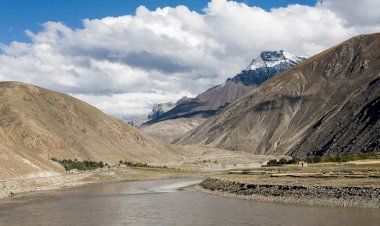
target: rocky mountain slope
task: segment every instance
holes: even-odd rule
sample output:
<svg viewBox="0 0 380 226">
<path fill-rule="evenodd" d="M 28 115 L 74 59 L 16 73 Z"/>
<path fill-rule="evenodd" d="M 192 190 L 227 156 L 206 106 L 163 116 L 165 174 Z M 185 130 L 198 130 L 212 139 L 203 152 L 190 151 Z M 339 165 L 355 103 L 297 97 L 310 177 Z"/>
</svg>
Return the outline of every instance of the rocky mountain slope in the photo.
<svg viewBox="0 0 380 226">
<path fill-rule="evenodd" d="M 310 58 L 279 75 L 268 80 L 244 97 L 181 138 L 177 143 L 186 144 L 198 144 L 235 150 L 242 150 L 255 153 L 266 154 L 289 154 L 299 157 L 314 155 L 334 155 L 361 152 L 379 152 L 380 143 L 379 102 L 380 91 L 379 87 L 380 65 L 380 33 L 355 37 Z"/>
<path fill-rule="evenodd" d="M 251 64 L 244 70 L 233 78 L 230 78 L 223 84 L 215 86 L 200 94 L 195 98 L 183 98 L 177 102 L 173 108 L 156 116 L 149 121 L 141 128 L 144 132 L 157 139 L 167 142 L 172 142 L 182 135 L 198 126 L 200 121 L 204 120 L 250 92 L 263 82 L 268 79 L 292 67 L 302 61 L 305 58 L 295 56 L 282 50 L 280 51 L 263 51 L 260 56 L 252 60 Z M 168 133 L 161 128 L 166 128 L 172 132 Z"/>
<path fill-rule="evenodd" d="M 123 160 L 157 163 L 175 161 L 182 158 L 169 147 L 144 135 L 132 126 L 110 117 L 93 107 L 85 103 L 67 95 L 47 90 L 42 88 L 17 82 L 0 82 L 0 89 L 0 178 L 14 178 L 20 176 L 48 176 L 64 170 L 50 158 L 67 159 L 92 160 L 113 163 Z"/>
</svg>

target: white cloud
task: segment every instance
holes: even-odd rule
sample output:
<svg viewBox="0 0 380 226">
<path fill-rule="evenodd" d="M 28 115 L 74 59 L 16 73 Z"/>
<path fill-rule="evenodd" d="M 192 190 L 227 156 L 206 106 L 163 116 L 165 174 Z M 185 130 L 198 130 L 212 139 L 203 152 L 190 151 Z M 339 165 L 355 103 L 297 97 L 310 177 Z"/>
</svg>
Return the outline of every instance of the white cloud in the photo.
<svg viewBox="0 0 380 226">
<path fill-rule="evenodd" d="M 97 107 L 112 115 L 116 117 L 131 120 L 131 109 L 133 109 L 134 114 L 138 115 L 147 114 L 147 109 L 151 110 L 155 103 L 162 103 L 170 101 L 179 99 L 184 96 L 188 95 L 190 94 L 186 92 L 182 92 L 174 94 L 163 94 L 159 92 L 154 92 L 150 93 L 128 93 L 97 96 L 81 94 L 70 94 L 73 96 L 86 102 L 91 103 L 97 103 Z"/>
<path fill-rule="evenodd" d="M 312 55 L 357 34 L 380 31 L 379 1 L 375 0 L 354 1 L 328 0 L 317 3 L 314 7 L 299 5 L 291 5 L 266 11 L 257 7 L 250 7 L 243 3 L 224 0 L 212 0 L 202 13 L 193 12 L 184 6 L 160 8 L 150 11 L 141 5 L 134 16 L 130 15 L 90 20 L 84 19 L 82 29 L 73 29 L 59 22 L 46 22 L 41 32 L 37 33 L 27 32 L 33 42 L 29 43 L 14 42 L 9 45 L 2 45 L 0 55 L 0 80 L 15 80 L 27 82 L 63 92 L 69 93 L 92 104 L 113 115 L 134 115 L 149 111 L 152 105 L 157 102 L 175 101 L 183 95 L 195 95 L 237 73 L 264 49 L 283 49 L 301 55 Z"/>
<path fill-rule="evenodd" d="M 371 31 L 371 27 L 375 26 L 379 27 L 380 23 L 380 1 L 376 0 L 322 0 L 324 1 L 319 1 L 317 6 L 322 8 L 329 9 L 335 13 L 344 20 L 347 26 L 361 26 L 367 28 Z"/>
</svg>

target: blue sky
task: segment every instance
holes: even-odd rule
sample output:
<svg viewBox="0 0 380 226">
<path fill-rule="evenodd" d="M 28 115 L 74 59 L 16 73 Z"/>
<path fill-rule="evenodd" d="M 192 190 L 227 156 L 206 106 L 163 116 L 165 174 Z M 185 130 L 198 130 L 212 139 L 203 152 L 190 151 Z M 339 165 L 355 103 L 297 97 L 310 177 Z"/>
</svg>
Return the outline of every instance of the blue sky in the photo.
<svg viewBox="0 0 380 226">
<path fill-rule="evenodd" d="M 129 14 L 134 14 L 137 7 L 143 5 L 152 11 L 158 7 L 185 5 L 190 9 L 199 12 L 206 7 L 209 0 L 34 0 L 0 0 L 0 43 L 8 44 L 13 41 L 18 41 L 29 42 L 29 38 L 25 34 L 26 29 L 30 30 L 37 33 L 41 28 L 40 24 L 47 21 L 60 21 L 72 28 L 82 28 L 82 19 L 89 18 L 89 19 L 102 18 L 108 16 L 117 16 Z M 315 5 L 315 0 L 237 0 L 243 2 L 251 6 L 257 6 L 269 10 L 274 7 L 284 7 L 291 4 Z"/>
</svg>

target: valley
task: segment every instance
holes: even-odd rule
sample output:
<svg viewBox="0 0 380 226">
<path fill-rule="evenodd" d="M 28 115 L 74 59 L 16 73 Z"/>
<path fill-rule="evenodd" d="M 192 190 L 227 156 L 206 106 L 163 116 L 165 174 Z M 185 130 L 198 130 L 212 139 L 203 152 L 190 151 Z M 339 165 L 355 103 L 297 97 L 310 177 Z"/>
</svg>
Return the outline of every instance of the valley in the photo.
<svg viewBox="0 0 380 226">
<path fill-rule="evenodd" d="M 379 226 L 380 217 L 380 0 L 275 0 L 255 1 L 241 0 L 163 1 L 141 0 L 93 0 L 59 1 L 0 0 L 0 225 L 92 225 L 235 226 L 305 225 L 312 226 Z"/>
<path fill-rule="evenodd" d="M 64 94 L 20 82 L 0 82 L 1 115 L 0 120 L 2 142 L 0 146 L 2 151 L 1 180 L 2 185 L 1 196 L 6 197 L 21 192 L 54 189 L 101 182 L 180 177 L 206 177 L 205 182 L 212 179 L 214 174 L 238 183 L 242 180 L 266 181 L 274 186 L 303 182 L 311 186 L 328 183 L 324 186 L 366 186 L 367 181 L 377 188 L 379 165 L 365 165 L 363 169 L 354 165 L 335 165 L 336 170 L 331 169 L 332 165 L 325 165 L 309 167 L 300 172 L 298 167 L 260 168 L 271 159 L 295 158 L 299 161 L 310 157 L 343 155 L 359 153 L 376 155 L 379 135 L 378 117 L 379 109 L 377 105 L 379 80 L 377 74 L 380 70 L 377 61 L 379 34 L 373 34 L 353 38 L 312 57 L 272 78 L 268 77 L 253 83 L 255 88 L 249 93 L 221 110 L 213 116 L 189 118 L 185 117 L 154 122 L 139 129 L 111 117 L 86 103 Z M 280 52 L 263 52 L 261 58 L 254 60 L 248 70 L 228 81 L 227 83 L 250 79 L 248 74 L 262 69 L 262 64 L 274 59 L 273 65 L 280 65 L 287 60 L 284 53 Z M 185 98 L 175 105 L 159 105 L 155 111 L 156 117 L 166 117 L 192 101 Z M 66 167 L 67 173 L 61 164 L 66 161 L 71 164 L 85 162 L 101 168 L 88 171 Z M 209 100 L 207 93 L 222 89 L 227 86 L 217 86 L 200 95 L 200 99 Z M 355 170 L 369 171 L 368 166 L 374 167 L 370 174 L 358 174 Z M 354 176 L 346 176 L 338 172 L 350 171 Z M 259 169 L 252 171 L 230 171 L 249 168 Z M 342 65 L 332 68 L 326 62 Z M 254 171 L 265 177 L 251 176 Z M 214 94 L 215 99 L 224 95 Z"/>
</svg>

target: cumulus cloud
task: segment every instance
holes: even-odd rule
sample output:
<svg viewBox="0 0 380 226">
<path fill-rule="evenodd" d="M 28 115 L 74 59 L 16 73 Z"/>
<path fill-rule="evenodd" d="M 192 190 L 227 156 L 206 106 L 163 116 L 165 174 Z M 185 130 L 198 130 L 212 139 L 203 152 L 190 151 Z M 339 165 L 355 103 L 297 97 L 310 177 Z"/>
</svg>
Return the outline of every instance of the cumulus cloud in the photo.
<svg viewBox="0 0 380 226">
<path fill-rule="evenodd" d="M 109 17 L 83 21 L 83 28 L 77 29 L 71 28 L 60 22 L 44 22 L 42 31 L 35 33 L 26 31 L 32 41 L 28 43 L 13 42 L 9 45 L 1 45 L 0 58 L 0 80 L 16 80 L 38 85 L 55 90 L 71 94 L 96 106 L 110 114 L 118 116 L 130 116 L 149 111 L 154 103 L 175 101 L 184 95 L 193 96 L 219 83 L 243 69 L 260 51 L 268 49 L 283 49 L 299 55 L 312 55 L 357 34 L 380 31 L 380 25 L 379 6 L 378 0 L 355 1 L 331 0 L 320 1 L 314 6 L 294 5 L 266 10 L 233 1 L 221 0 L 211 0 L 202 13 L 193 12 L 184 6 L 159 8 L 151 11 L 143 6 L 137 8 L 135 15 L 128 15 L 117 17 Z"/>
<path fill-rule="evenodd" d="M 380 1 L 376 0 L 359 0 L 361 1 L 355 0 L 322 0 L 324 1 L 319 1 L 317 6 L 322 8 L 329 9 L 335 13 L 341 18 L 345 21 L 347 26 L 361 26 L 370 30 L 372 29 L 372 26 L 379 26 L 380 22 Z"/>
</svg>

